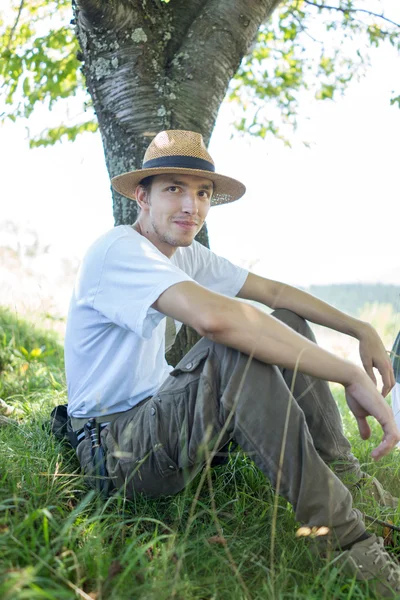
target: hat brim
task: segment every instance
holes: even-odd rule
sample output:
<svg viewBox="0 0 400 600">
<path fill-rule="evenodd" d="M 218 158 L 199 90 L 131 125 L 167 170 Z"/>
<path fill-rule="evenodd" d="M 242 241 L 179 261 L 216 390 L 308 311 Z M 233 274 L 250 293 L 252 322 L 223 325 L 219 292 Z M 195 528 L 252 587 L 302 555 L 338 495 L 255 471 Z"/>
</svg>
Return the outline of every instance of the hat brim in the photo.
<svg viewBox="0 0 400 600">
<path fill-rule="evenodd" d="M 242 197 L 246 191 L 246 187 L 240 182 L 232 178 L 209 171 L 197 169 L 170 167 L 164 167 L 162 168 L 151 168 L 128 172 L 117 176 L 111 179 L 111 184 L 116 191 L 126 197 L 134 200 L 136 188 L 145 177 L 157 175 L 174 173 L 191 175 L 201 177 L 210 180 L 214 183 L 214 187 L 211 202 L 211 206 L 232 202 Z"/>
</svg>

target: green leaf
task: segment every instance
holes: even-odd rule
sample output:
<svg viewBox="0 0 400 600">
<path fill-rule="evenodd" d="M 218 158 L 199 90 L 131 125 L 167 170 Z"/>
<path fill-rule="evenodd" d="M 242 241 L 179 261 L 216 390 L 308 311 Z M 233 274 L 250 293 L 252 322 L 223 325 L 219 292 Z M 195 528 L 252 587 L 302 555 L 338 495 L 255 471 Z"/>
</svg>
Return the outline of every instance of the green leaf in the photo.
<svg viewBox="0 0 400 600">
<path fill-rule="evenodd" d="M 390 99 L 390 104 L 393 105 L 397 104 L 399 107 L 400 109 L 400 95 L 395 97 L 394 97 Z"/>
<path fill-rule="evenodd" d="M 335 90 L 335 86 L 331 85 L 323 84 L 321 88 L 316 94 L 316 98 L 320 100 L 331 99 L 333 99 L 334 94 Z"/>
<path fill-rule="evenodd" d="M 78 125 L 70 126 L 61 125 L 55 128 L 50 128 L 42 132 L 40 136 L 34 139 L 31 139 L 29 143 L 31 148 L 40 147 L 44 147 L 52 145 L 58 141 L 64 140 L 73 141 L 82 133 L 87 132 L 94 132 L 98 130 L 98 123 L 95 121 L 87 121 Z"/>
</svg>

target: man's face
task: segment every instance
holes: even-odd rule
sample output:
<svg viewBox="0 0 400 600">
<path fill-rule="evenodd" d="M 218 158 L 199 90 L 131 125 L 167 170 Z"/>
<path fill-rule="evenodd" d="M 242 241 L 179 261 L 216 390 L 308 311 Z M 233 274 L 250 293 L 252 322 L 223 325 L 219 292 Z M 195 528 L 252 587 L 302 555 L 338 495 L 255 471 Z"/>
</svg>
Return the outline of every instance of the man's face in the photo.
<svg viewBox="0 0 400 600">
<path fill-rule="evenodd" d="M 173 174 L 159 175 L 154 178 L 149 193 L 145 194 L 145 204 L 142 208 L 142 214 L 150 239 L 174 247 L 189 246 L 203 225 L 209 209 L 213 188 L 213 182 L 206 178 L 191 175 Z"/>
</svg>

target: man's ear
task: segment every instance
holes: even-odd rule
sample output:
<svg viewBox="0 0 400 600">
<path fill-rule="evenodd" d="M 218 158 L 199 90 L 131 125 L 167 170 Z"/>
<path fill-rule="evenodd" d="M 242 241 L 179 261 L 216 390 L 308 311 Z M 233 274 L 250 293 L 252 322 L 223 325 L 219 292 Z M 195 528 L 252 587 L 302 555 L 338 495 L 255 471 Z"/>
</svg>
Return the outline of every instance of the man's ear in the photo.
<svg viewBox="0 0 400 600">
<path fill-rule="evenodd" d="M 142 210 L 148 210 L 149 205 L 148 198 L 148 192 L 143 186 L 139 185 L 136 188 L 135 193 L 135 197 L 137 202 L 139 206 Z"/>
</svg>

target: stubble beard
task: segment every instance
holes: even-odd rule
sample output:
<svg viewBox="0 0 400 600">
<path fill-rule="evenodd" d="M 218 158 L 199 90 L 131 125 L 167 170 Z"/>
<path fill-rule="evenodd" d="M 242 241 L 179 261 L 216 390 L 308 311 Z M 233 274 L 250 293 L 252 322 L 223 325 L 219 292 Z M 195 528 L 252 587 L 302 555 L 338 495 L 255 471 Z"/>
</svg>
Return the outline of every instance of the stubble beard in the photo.
<svg viewBox="0 0 400 600">
<path fill-rule="evenodd" d="M 191 240 L 182 240 L 178 239 L 168 232 L 162 233 L 159 229 L 153 218 L 151 218 L 151 223 L 153 230 L 156 234 L 160 241 L 160 242 L 165 243 L 173 247 L 186 247 L 191 245 L 193 240 L 195 236 Z M 196 235 L 200 231 L 201 227 L 196 231 Z"/>
</svg>

